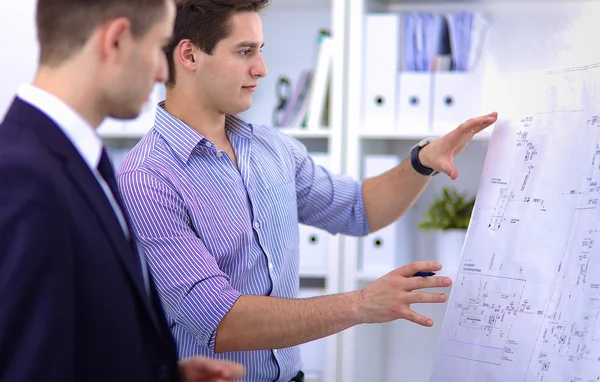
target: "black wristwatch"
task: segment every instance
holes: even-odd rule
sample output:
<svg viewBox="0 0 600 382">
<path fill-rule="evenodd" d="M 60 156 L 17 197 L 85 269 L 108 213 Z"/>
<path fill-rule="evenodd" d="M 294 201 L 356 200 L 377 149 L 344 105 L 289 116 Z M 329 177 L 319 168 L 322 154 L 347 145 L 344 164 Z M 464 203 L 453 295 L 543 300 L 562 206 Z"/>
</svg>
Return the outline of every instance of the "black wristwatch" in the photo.
<svg viewBox="0 0 600 382">
<path fill-rule="evenodd" d="M 431 168 L 425 166 L 420 162 L 419 157 L 419 153 L 421 149 L 435 139 L 433 138 L 426 138 L 421 141 L 412 147 L 410 151 L 410 158 L 412 166 L 416 172 L 425 176 L 435 176 L 438 172 Z"/>
</svg>

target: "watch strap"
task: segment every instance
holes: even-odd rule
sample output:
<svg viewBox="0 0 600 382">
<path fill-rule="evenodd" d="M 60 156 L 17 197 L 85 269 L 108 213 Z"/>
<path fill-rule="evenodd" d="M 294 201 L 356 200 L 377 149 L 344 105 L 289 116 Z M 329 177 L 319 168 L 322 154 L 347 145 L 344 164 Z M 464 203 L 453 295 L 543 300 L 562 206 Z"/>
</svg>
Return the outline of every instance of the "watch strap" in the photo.
<svg viewBox="0 0 600 382">
<path fill-rule="evenodd" d="M 421 149 L 431 142 L 429 139 L 425 139 L 417 144 L 411 148 L 410 155 L 411 164 L 414 170 L 418 173 L 425 176 L 432 176 L 437 174 L 438 172 L 433 169 L 423 165 L 419 158 L 419 153 Z"/>
</svg>

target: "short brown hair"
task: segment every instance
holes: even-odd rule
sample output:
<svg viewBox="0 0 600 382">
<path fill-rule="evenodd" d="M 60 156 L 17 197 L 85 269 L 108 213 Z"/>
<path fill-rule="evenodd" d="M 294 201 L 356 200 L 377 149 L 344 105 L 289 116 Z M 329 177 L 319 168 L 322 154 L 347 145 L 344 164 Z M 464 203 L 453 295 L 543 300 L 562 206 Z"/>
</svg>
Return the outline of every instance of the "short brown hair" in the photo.
<svg viewBox="0 0 600 382">
<path fill-rule="evenodd" d="M 131 30 L 134 37 L 142 37 L 165 12 L 167 0 L 38 0 L 36 15 L 37 31 L 40 48 L 40 64 L 53 65 L 59 64 L 81 49 L 89 39 L 96 27 L 109 20 L 120 17 L 127 17 L 131 22 Z"/>
<path fill-rule="evenodd" d="M 209 55 L 213 54 L 215 48 L 219 41 L 228 37 L 232 31 L 230 19 L 233 14 L 241 12 L 259 12 L 267 6 L 270 0 L 183 0 L 178 3 L 174 31 L 171 41 L 165 48 L 169 70 L 168 87 L 173 87 L 175 83 L 175 70 L 173 54 L 175 49 L 181 40 L 188 39 L 203 52 Z"/>
</svg>

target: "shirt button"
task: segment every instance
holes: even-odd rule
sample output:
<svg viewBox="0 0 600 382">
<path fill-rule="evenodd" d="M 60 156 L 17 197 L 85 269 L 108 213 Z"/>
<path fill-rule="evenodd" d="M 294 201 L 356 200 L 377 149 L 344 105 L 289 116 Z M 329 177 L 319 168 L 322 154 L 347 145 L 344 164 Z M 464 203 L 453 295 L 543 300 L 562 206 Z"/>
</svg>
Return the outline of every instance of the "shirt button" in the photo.
<svg viewBox="0 0 600 382">
<path fill-rule="evenodd" d="M 254 228 L 256 229 L 260 229 L 261 225 L 259 221 L 255 221 L 257 222 L 254 222 Z"/>
<path fill-rule="evenodd" d="M 204 144 L 208 147 L 211 147 L 212 145 L 212 143 L 208 141 Z"/>
<path fill-rule="evenodd" d="M 277 349 L 275 349 L 273 350 L 274 354 L 277 354 Z"/>
<path fill-rule="evenodd" d="M 217 158 L 218 157 L 222 157 L 223 153 L 220 151 L 216 153 Z"/>
<path fill-rule="evenodd" d="M 273 263 L 269 262 L 268 266 L 270 270 L 273 270 L 274 266 L 273 267 Z"/>
</svg>

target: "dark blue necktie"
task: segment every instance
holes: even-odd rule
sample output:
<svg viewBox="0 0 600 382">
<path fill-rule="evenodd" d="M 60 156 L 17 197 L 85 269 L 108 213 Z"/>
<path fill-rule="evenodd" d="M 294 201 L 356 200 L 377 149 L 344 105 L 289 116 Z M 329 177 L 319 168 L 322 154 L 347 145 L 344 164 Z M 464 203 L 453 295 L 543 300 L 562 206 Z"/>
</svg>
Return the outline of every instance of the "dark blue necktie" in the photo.
<svg viewBox="0 0 600 382">
<path fill-rule="evenodd" d="M 129 244 L 133 252 L 140 257 L 140 263 L 146 289 L 149 292 L 148 276 L 147 276 L 145 260 L 141 257 L 141 253 L 139 253 L 135 240 L 130 221 L 127 211 L 124 206 L 117 184 L 113 167 L 105 148 L 103 148 L 98 166 L 97 167 L 98 171 L 108 185 L 121 211 L 125 221 L 125 223 L 129 232 Z"/>
<path fill-rule="evenodd" d="M 108 155 L 105 149 L 103 147 L 100 159 L 97 169 L 105 181 L 108 185 L 125 219 L 126 224 L 129 231 L 131 232 L 131 225 L 129 224 L 129 220 L 120 195 L 117 184 L 113 167 Z"/>
</svg>

